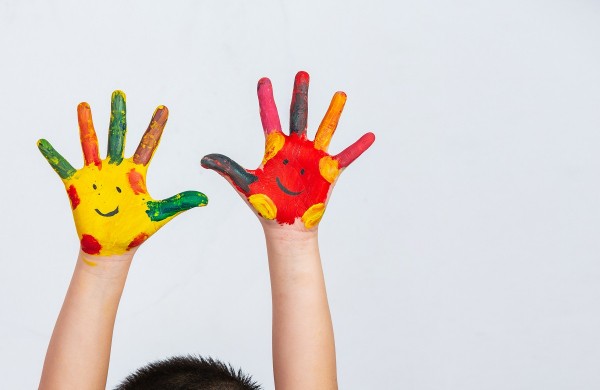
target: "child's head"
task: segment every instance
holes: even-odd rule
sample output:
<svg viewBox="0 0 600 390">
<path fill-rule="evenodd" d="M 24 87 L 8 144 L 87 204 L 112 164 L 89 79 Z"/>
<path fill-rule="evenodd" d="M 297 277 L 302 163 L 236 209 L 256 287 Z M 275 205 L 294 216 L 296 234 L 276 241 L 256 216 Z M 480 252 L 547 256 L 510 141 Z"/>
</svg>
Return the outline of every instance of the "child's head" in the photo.
<svg viewBox="0 0 600 390">
<path fill-rule="evenodd" d="M 251 377 L 240 370 L 236 371 L 232 366 L 211 358 L 206 358 L 191 356 L 185 357 L 174 357 L 164 360 L 148 364 L 127 377 L 115 390 L 161 390 L 165 389 L 214 390 L 260 390 L 261 388 Z"/>
</svg>

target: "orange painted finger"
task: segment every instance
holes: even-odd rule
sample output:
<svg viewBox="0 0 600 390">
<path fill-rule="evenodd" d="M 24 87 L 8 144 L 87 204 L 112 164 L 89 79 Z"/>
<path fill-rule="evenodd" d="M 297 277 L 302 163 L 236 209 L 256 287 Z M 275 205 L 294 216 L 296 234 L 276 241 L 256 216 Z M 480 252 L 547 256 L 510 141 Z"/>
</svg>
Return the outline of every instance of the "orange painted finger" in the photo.
<svg viewBox="0 0 600 390">
<path fill-rule="evenodd" d="M 334 94 L 328 109 L 316 133 L 314 144 L 315 148 L 319 150 L 327 151 L 332 137 L 336 129 L 346 101 L 346 93 L 339 91 Z"/>
<path fill-rule="evenodd" d="M 85 163 L 85 165 L 95 164 L 97 166 L 101 166 L 101 160 L 99 156 L 98 140 L 94 128 L 90 107 L 88 103 L 83 102 L 79 104 L 77 108 L 79 128 L 80 130 L 80 137 Z"/>
<path fill-rule="evenodd" d="M 373 144 L 375 139 L 375 135 L 369 132 L 365 134 L 359 139 L 351 145 L 334 157 L 338 162 L 340 169 L 348 166 Z"/>
<path fill-rule="evenodd" d="M 163 131 L 167 121 L 169 112 L 166 106 L 160 105 L 155 111 L 146 131 L 145 132 L 133 156 L 133 162 L 137 164 L 147 165 L 150 161 L 159 143 Z"/>
</svg>

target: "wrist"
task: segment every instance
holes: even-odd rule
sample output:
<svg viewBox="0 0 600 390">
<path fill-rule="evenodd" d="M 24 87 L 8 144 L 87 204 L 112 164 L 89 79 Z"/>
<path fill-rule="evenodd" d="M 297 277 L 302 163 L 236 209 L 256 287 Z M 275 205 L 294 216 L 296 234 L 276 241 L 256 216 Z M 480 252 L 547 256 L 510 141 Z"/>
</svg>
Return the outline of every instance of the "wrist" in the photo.
<svg viewBox="0 0 600 390">
<path fill-rule="evenodd" d="M 286 224 L 280 224 L 275 221 L 261 220 L 261 224 L 263 228 L 264 233 L 267 240 L 275 241 L 279 243 L 291 243 L 296 244 L 309 243 L 318 240 L 318 226 L 311 229 L 306 229 L 301 221 L 297 221 L 293 224 L 290 225 Z"/>
<path fill-rule="evenodd" d="M 80 250 L 78 256 L 76 268 L 88 274 L 94 275 L 106 279 L 116 279 L 127 275 L 136 250 L 134 249 L 119 255 L 104 256 L 90 255 Z"/>
<path fill-rule="evenodd" d="M 293 225 L 274 225 L 268 226 L 263 224 L 267 248 L 268 257 L 270 266 L 274 266 L 281 270 L 285 269 L 288 272 L 304 272 L 306 266 L 319 261 L 318 237 L 318 233 L 317 229 L 305 230 Z"/>
</svg>

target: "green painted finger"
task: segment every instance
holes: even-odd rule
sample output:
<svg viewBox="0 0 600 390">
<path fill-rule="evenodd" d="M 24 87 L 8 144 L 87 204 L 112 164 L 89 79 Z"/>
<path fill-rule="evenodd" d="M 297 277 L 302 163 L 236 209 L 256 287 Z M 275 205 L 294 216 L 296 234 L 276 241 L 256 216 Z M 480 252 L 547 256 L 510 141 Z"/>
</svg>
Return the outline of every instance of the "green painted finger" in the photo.
<svg viewBox="0 0 600 390">
<path fill-rule="evenodd" d="M 40 139 L 37 143 L 37 145 L 40 151 L 52 167 L 58 174 L 64 180 L 68 179 L 75 174 L 76 170 L 72 166 L 65 158 L 56 151 L 48 141 L 44 139 Z"/>
<path fill-rule="evenodd" d="M 126 129 L 127 129 L 126 120 L 126 98 L 124 92 L 118 90 L 113 92 L 111 99 L 111 113 L 109 129 L 108 150 L 109 163 L 118 165 L 122 162 L 124 153 Z"/>
<path fill-rule="evenodd" d="M 185 191 L 169 198 L 162 200 L 147 202 L 148 209 L 147 213 L 150 219 L 155 222 L 160 221 L 192 208 L 205 206 L 208 202 L 208 198 L 203 193 L 194 191 Z"/>
</svg>

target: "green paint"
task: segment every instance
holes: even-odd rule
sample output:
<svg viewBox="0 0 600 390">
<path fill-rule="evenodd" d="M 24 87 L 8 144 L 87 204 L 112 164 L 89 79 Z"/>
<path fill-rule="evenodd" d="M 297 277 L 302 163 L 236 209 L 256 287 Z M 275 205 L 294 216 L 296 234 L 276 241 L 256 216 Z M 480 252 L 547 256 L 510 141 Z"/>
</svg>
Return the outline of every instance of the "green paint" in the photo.
<svg viewBox="0 0 600 390">
<path fill-rule="evenodd" d="M 160 221 L 175 215 L 183 211 L 196 207 L 205 206 L 208 202 L 207 196 L 202 193 L 194 191 L 185 191 L 169 198 L 163 200 L 147 202 L 148 209 L 147 213 L 150 219 L 155 222 Z"/>
<path fill-rule="evenodd" d="M 49 163 L 62 179 L 68 179 L 76 173 L 76 171 L 68 161 L 61 155 L 56 151 L 48 141 L 44 139 L 40 139 L 37 143 L 38 148 Z"/>
<path fill-rule="evenodd" d="M 108 151 L 109 163 L 118 165 L 122 162 L 124 153 L 126 127 L 126 109 L 125 94 L 121 91 L 118 90 L 113 92 L 111 100 L 111 113 L 109 129 Z"/>
</svg>

